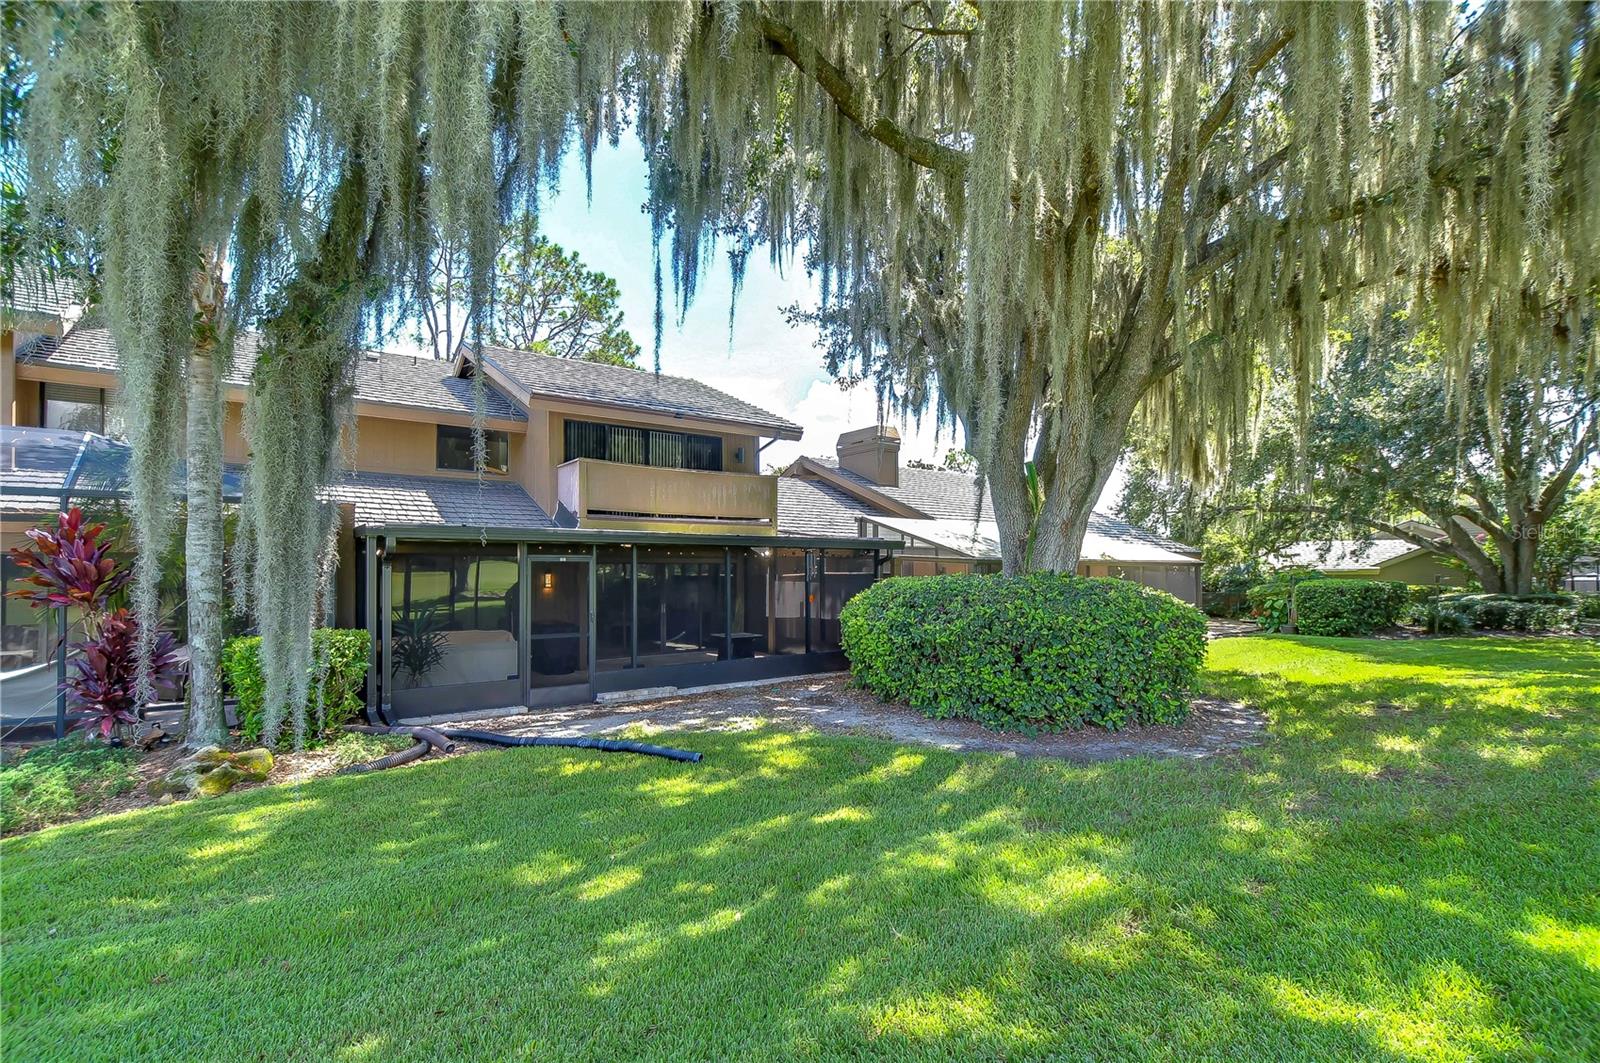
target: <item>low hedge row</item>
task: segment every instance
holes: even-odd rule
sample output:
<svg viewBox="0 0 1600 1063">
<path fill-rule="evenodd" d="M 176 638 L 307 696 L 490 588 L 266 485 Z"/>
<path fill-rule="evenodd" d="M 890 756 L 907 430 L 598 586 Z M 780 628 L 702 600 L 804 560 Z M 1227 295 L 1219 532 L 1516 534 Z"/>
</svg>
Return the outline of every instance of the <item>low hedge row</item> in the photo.
<svg viewBox="0 0 1600 1063">
<path fill-rule="evenodd" d="M 313 632 L 313 662 L 326 661 L 328 668 L 322 689 L 322 729 L 325 733 L 337 731 L 343 724 L 355 719 L 364 706 L 364 686 L 369 663 L 369 636 L 365 630 L 320 628 Z M 240 730 L 245 740 L 258 741 L 263 731 L 263 708 L 265 685 L 261 667 L 259 635 L 230 639 L 223 648 L 222 664 L 229 688 L 237 699 Z M 307 712 L 308 730 L 316 726 L 318 713 L 315 664 L 309 676 Z"/>
<path fill-rule="evenodd" d="M 1600 597 L 1565 593 L 1545 593 L 1519 597 L 1500 594 L 1446 594 L 1437 600 L 1437 608 L 1449 610 L 1463 615 L 1471 627 L 1483 630 L 1500 630 L 1530 633 L 1570 631 L 1578 618 L 1587 615 L 1584 610 L 1590 610 L 1594 616 L 1600 616 L 1600 598 Z M 1414 614 L 1419 623 L 1426 623 L 1429 615 L 1425 606 Z"/>
<path fill-rule="evenodd" d="M 1133 724 L 1174 723 L 1187 716 L 1190 692 L 1204 659 L 1206 623 L 1203 613 L 1166 593 L 1123 580 L 1035 573 L 1022 576 L 970 575 L 894 578 L 877 582 L 851 599 L 841 612 L 841 641 L 857 683 L 881 697 L 907 703 L 930 717 L 968 717 L 991 727 L 1039 731 L 1058 730 L 1092 723 L 1114 729 Z"/>
</svg>

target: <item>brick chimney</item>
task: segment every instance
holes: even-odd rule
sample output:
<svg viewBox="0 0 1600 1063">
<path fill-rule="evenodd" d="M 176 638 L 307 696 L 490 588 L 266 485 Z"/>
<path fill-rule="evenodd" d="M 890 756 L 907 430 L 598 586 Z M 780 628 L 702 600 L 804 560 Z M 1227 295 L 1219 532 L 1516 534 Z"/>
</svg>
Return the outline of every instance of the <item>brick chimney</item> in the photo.
<svg viewBox="0 0 1600 1063">
<path fill-rule="evenodd" d="M 850 431 L 840 435 L 835 449 L 840 467 L 861 476 L 876 485 L 894 487 L 898 486 L 900 435 L 893 426 L 876 425 L 871 427 Z"/>
</svg>

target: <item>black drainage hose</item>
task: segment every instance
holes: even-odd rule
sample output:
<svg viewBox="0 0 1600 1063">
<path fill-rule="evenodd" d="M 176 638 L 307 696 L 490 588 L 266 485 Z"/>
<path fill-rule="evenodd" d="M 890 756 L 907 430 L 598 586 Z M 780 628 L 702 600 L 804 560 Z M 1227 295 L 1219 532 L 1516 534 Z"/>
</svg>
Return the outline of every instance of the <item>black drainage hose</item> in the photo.
<svg viewBox="0 0 1600 1063">
<path fill-rule="evenodd" d="M 439 729 L 439 733 L 450 739 L 472 741 L 503 746 L 521 747 L 526 746 L 543 746 L 566 747 L 612 752 L 625 752 L 662 757 L 681 762 L 700 762 L 702 753 L 636 742 L 581 737 L 571 738 L 536 736 L 516 736 L 474 729 Z"/>
<path fill-rule="evenodd" d="M 366 763 L 351 765 L 339 770 L 336 774 L 341 775 L 363 774 L 402 765 L 419 759 L 430 750 L 430 743 L 425 739 L 417 738 L 414 745 L 406 749 Z"/>
<path fill-rule="evenodd" d="M 343 727 L 346 732 L 377 735 L 384 734 L 400 734 L 426 741 L 441 753 L 448 754 L 454 751 L 455 745 L 435 729 L 423 726 L 371 726 L 350 724 Z"/>
</svg>

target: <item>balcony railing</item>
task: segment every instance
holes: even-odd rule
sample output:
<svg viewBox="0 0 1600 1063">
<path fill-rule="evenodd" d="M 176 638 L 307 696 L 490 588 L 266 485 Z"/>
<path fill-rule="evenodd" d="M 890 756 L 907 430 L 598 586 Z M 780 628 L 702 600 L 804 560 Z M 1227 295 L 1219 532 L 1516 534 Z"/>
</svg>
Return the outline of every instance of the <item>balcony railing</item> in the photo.
<svg viewBox="0 0 1600 1063">
<path fill-rule="evenodd" d="M 609 462 L 595 459 L 574 459 L 557 467 L 557 496 L 563 508 L 584 527 L 660 530 L 735 530 L 749 534 L 772 534 L 776 531 L 777 477 L 772 475 L 684 470 Z"/>
</svg>

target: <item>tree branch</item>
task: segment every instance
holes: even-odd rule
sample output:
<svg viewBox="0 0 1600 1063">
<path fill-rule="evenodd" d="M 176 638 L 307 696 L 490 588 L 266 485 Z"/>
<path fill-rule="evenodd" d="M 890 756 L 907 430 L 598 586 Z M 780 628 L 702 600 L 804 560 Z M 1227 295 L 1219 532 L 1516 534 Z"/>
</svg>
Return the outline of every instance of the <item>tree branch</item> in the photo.
<svg viewBox="0 0 1600 1063">
<path fill-rule="evenodd" d="M 1555 477 L 1547 484 L 1538 501 L 1537 512 L 1546 519 L 1551 515 L 1556 503 L 1564 493 L 1579 469 L 1600 444 L 1600 416 L 1592 419 L 1584 432 L 1579 438 Z"/>
<path fill-rule="evenodd" d="M 800 72 L 813 79 L 830 97 L 843 115 L 864 134 L 915 164 L 956 179 L 964 178 L 968 161 L 966 153 L 909 131 L 887 117 L 879 116 L 869 123 L 866 119 L 865 94 L 845 72 L 830 62 L 816 46 L 798 36 L 790 26 L 768 15 L 762 15 L 759 22 L 762 35 L 774 51 L 786 57 Z"/>
</svg>

